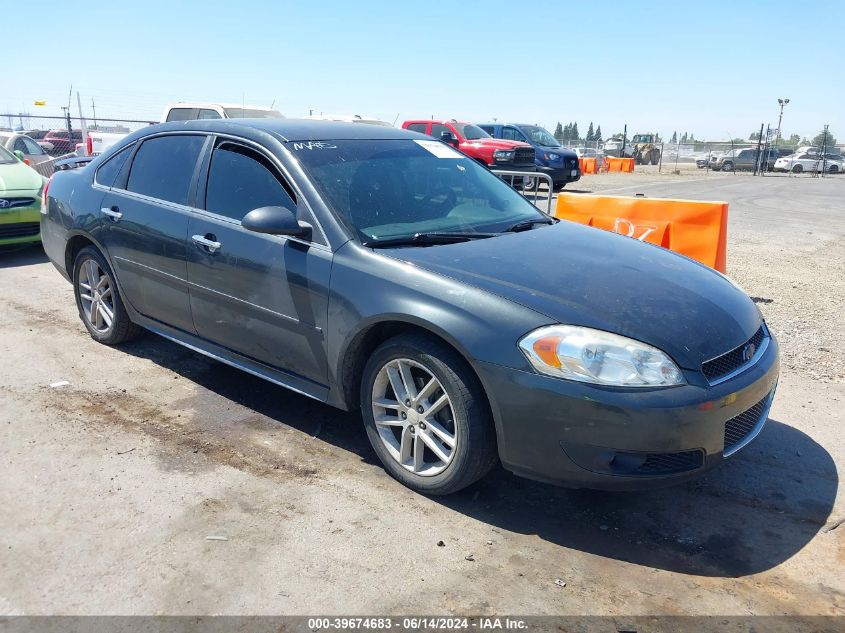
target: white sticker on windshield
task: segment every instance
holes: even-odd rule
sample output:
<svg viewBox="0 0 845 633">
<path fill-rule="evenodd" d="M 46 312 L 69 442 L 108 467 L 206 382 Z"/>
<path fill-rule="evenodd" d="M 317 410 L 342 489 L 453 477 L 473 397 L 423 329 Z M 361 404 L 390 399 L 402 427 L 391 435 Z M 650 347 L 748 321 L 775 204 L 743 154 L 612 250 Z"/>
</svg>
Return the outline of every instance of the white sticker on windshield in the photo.
<svg viewBox="0 0 845 633">
<path fill-rule="evenodd" d="M 448 159 L 464 158 L 465 156 L 444 143 L 432 140 L 415 140 L 415 142 L 438 158 L 450 158 Z"/>
</svg>

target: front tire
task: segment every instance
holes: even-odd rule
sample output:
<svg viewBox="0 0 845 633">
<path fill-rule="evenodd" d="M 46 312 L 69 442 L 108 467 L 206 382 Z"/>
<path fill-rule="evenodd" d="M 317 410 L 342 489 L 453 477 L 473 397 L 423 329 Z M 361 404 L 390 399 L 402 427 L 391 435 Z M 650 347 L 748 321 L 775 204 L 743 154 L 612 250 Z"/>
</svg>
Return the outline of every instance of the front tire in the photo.
<svg viewBox="0 0 845 633">
<path fill-rule="evenodd" d="M 722 171 L 727 172 L 729 172 L 733 170 L 733 163 L 731 162 L 725 162 L 722 167 Z"/>
<path fill-rule="evenodd" d="M 793 173 L 798 174 L 802 173 L 803 171 L 803 166 L 799 164 L 797 164 L 793 166 L 792 171 Z"/>
<path fill-rule="evenodd" d="M 388 473 L 409 488 L 426 495 L 446 495 L 465 488 L 487 474 L 497 461 L 495 433 L 485 394 L 476 376 L 457 352 L 439 340 L 423 335 L 400 335 L 385 342 L 375 350 L 364 368 L 360 391 L 361 412 L 369 440 Z"/>
<path fill-rule="evenodd" d="M 142 329 L 130 320 L 117 286 L 111 269 L 104 257 L 96 248 L 89 246 L 80 250 L 74 261 L 73 270 L 73 279 L 74 293 L 80 317 L 89 333 L 94 340 L 107 345 L 116 345 L 133 339 L 141 333 Z"/>
</svg>

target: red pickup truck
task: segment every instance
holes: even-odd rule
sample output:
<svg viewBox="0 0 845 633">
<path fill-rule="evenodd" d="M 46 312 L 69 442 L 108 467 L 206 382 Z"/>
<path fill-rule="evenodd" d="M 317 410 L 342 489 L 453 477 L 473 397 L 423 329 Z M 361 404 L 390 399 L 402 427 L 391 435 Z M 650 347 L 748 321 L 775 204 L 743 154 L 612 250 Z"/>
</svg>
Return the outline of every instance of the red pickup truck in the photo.
<svg viewBox="0 0 845 633">
<path fill-rule="evenodd" d="M 403 129 L 420 132 L 452 145 L 461 152 L 490 168 L 497 168 L 506 170 L 535 171 L 535 149 L 529 144 L 524 142 L 496 139 L 476 125 L 451 119 L 446 121 L 416 120 L 405 121 L 402 125 Z"/>
</svg>

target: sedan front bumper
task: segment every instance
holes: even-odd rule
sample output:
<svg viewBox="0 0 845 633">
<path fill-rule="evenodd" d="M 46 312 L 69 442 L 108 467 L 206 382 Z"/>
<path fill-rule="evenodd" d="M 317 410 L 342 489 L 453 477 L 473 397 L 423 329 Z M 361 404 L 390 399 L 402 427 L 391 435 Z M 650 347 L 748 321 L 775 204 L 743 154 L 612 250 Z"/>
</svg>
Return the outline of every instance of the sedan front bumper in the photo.
<svg viewBox="0 0 845 633">
<path fill-rule="evenodd" d="M 716 466 L 756 437 L 765 424 L 779 375 L 778 345 L 773 336 L 763 356 L 753 365 L 731 379 L 711 387 L 700 373 L 687 371 L 688 385 L 659 389 L 628 389 L 605 387 L 554 378 L 482 362 L 476 367 L 492 403 L 502 465 L 516 474 L 569 487 L 608 489 L 639 489 L 686 480 Z"/>
<path fill-rule="evenodd" d="M 0 246 L 4 246 L 40 242 L 40 213 L 41 197 L 35 192 L 10 192 L 10 195 L 0 194 L 0 198 L 11 204 L 16 204 L 19 200 L 24 206 L 17 205 L 10 208 L 0 208 Z"/>
<path fill-rule="evenodd" d="M 552 180 L 555 185 L 568 183 L 578 181 L 582 174 L 576 163 L 575 166 L 569 167 L 559 167 L 537 166 L 537 171 L 546 174 L 551 177 Z"/>
</svg>

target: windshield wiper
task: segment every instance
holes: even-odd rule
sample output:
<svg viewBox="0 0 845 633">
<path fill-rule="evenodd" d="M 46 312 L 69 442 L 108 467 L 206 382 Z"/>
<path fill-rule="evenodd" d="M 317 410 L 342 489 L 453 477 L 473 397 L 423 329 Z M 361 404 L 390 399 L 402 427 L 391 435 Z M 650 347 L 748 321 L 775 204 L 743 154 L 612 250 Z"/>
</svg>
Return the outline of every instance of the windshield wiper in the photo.
<svg viewBox="0 0 845 633">
<path fill-rule="evenodd" d="M 422 232 L 407 236 L 377 240 L 371 240 L 362 243 L 366 247 L 376 247 L 410 245 L 423 245 L 446 244 L 485 238 L 495 237 L 499 233 L 467 232 Z"/>
<path fill-rule="evenodd" d="M 543 217 L 539 218 L 534 218 L 518 222 L 510 226 L 502 232 L 518 232 L 531 229 L 534 225 L 541 224 L 554 224 L 558 222 L 555 218 L 549 217 Z"/>
</svg>

